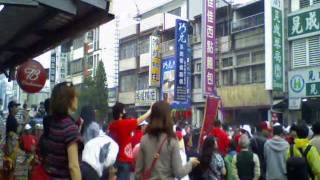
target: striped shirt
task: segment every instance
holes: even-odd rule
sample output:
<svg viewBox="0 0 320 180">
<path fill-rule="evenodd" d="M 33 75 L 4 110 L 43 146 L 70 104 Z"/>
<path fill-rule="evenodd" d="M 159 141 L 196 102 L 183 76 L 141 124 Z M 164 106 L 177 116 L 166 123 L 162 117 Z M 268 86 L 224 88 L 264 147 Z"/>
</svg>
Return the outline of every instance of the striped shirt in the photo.
<svg viewBox="0 0 320 180">
<path fill-rule="evenodd" d="M 44 143 L 44 147 L 46 151 L 44 159 L 44 166 L 46 170 L 51 178 L 49 179 L 70 179 L 70 175 L 67 149 L 69 145 L 70 145 L 76 141 L 79 145 L 82 141 L 79 131 L 78 127 L 75 123 L 69 116 L 60 120 L 51 119 L 49 130 L 48 138 L 45 138 Z"/>
</svg>

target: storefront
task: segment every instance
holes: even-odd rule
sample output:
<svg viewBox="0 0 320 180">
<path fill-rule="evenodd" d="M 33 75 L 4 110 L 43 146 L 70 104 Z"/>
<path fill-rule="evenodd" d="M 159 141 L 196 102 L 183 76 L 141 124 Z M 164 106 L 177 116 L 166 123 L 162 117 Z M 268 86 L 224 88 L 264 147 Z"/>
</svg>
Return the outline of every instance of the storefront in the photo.
<svg viewBox="0 0 320 180">
<path fill-rule="evenodd" d="M 289 71 L 289 81 L 288 79 L 289 86 L 289 109 L 291 110 L 292 118 L 294 118 L 294 122 L 302 120 L 308 123 L 311 123 L 315 121 L 320 119 L 320 67 L 311 67 L 297 70 Z M 292 117 L 296 115 L 296 118 Z"/>
</svg>

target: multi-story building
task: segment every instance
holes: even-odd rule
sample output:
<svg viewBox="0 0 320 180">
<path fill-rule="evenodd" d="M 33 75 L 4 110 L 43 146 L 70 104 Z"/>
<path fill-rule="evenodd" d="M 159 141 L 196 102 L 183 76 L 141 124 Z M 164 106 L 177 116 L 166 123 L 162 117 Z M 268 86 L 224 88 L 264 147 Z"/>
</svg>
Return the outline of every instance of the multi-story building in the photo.
<svg viewBox="0 0 320 180">
<path fill-rule="evenodd" d="M 51 88 L 57 83 L 65 81 L 72 81 L 76 87 L 80 87 L 83 82 L 84 77 L 89 76 L 95 76 L 99 60 L 100 61 L 104 61 L 105 65 L 106 72 L 109 72 L 109 69 L 114 67 L 108 66 L 106 62 L 110 62 L 112 60 L 106 58 L 104 51 L 105 49 L 100 49 L 100 28 L 98 27 L 74 39 L 65 42 L 51 51 L 51 59 L 50 76 Z M 107 80 L 109 85 L 114 85 L 114 74 L 107 73 Z"/>
<path fill-rule="evenodd" d="M 141 14 L 137 24 L 129 26 L 120 30 L 119 57 L 119 101 L 127 105 L 127 110 L 130 114 L 134 115 L 143 113 L 148 109 L 152 102 L 159 99 L 159 88 L 149 88 L 148 80 L 149 78 L 149 66 L 151 57 L 150 54 L 150 36 L 156 34 L 161 35 L 162 58 L 174 55 L 174 46 L 175 30 L 174 30 L 176 19 L 187 19 L 187 0 L 176 0 L 174 1 L 170 1 L 162 5 Z"/>
<path fill-rule="evenodd" d="M 222 99 L 222 106 L 219 117 L 230 123 L 237 124 L 257 124 L 261 121 L 271 120 L 272 112 L 280 113 L 277 118 L 281 121 L 288 120 L 286 104 L 286 86 L 283 92 L 270 91 L 266 85 L 266 64 L 270 59 L 266 60 L 265 23 L 265 5 L 263 0 L 253 0 L 246 3 L 234 4 L 227 0 L 219 0 L 216 5 L 216 25 L 217 47 L 216 71 L 217 83 L 217 95 Z M 120 31 L 120 53 L 119 68 L 120 66 L 119 79 L 120 85 L 119 100 L 129 106 L 129 112 L 144 112 L 150 103 L 141 104 L 139 100 L 141 93 L 145 92 L 156 91 L 148 87 L 148 57 L 150 60 L 149 37 L 155 30 L 159 29 L 162 43 L 162 59 L 175 55 L 175 40 L 174 27 L 175 19 L 169 19 L 168 17 L 174 17 L 170 13 L 176 14 L 175 18 L 183 19 L 187 19 L 190 23 L 192 27 L 192 34 L 190 38 L 190 42 L 192 49 L 192 94 L 192 118 L 194 126 L 200 127 L 204 112 L 205 100 L 202 88 L 203 71 L 202 68 L 202 21 L 202 1 L 192 0 L 182 1 L 172 1 L 165 4 L 141 15 L 142 18 L 139 24 L 125 28 Z M 288 44 L 286 40 L 284 44 L 285 51 L 285 55 L 283 59 L 286 65 L 288 53 Z M 284 8 L 286 13 L 289 5 L 287 0 L 284 0 Z"/>
<path fill-rule="evenodd" d="M 271 94 L 265 88 L 265 53 L 264 20 L 264 1 L 251 1 L 247 3 L 238 5 L 232 5 L 225 1 L 217 8 L 216 15 L 217 57 L 216 69 L 217 83 L 218 88 L 217 95 L 221 97 L 222 103 L 222 112 L 224 120 L 236 124 L 242 124 L 246 123 L 255 124 L 262 120 L 268 120 L 268 111 L 271 106 Z M 199 5 L 198 12 L 194 10 L 190 12 L 191 19 L 194 18 L 193 25 L 193 35 L 195 40 L 193 46 L 193 113 L 193 119 L 201 120 L 204 108 L 204 101 L 202 91 L 201 77 L 202 59 L 201 34 L 201 23 L 202 5 L 196 1 L 190 0 L 190 6 L 194 7 Z"/>
<path fill-rule="evenodd" d="M 289 68 L 288 82 L 290 119 L 294 121 L 305 120 L 308 124 L 320 118 L 320 106 L 319 102 L 320 90 L 320 67 L 319 69 L 320 61 L 320 0 L 291 0 L 290 5 L 290 11 L 287 17 L 288 28 L 289 54 Z"/>
</svg>

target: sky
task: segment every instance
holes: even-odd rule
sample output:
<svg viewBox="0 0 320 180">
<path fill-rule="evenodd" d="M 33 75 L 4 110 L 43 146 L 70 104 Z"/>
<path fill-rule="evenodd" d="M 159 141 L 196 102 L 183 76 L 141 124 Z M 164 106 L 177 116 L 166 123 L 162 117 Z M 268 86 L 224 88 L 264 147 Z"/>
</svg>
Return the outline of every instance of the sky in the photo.
<svg viewBox="0 0 320 180">
<path fill-rule="evenodd" d="M 114 0 L 114 11 L 116 16 L 119 16 L 120 20 L 120 28 L 128 26 L 130 24 L 134 24 L 133 16 L 134 18 L 137 13 L 137 6 L 141 14 L 142 13 L 159 5 L 172 1 L 173 0 Z M 112 21 L 105 24 L 100 27 L 100 48 L 103 49 L 103 55 L 106 56 L 107 61 L 103 63 L 105 63 L 106 68 L 112 65 L 110 60 L 112 60 L 114 56 L 114 52 L 115 36 L 114 38 L 115 30 L 115 23 L 116 22 Z M 46 68 L 49 68 L 50 62 L 50 51 L 35 58 L 37 60 Z M 233 2 L 235 4 L 239 4 L 248 2 L 253 0 L 228 0 Z M 113 73 L 111 70 L 106 73 Z"/>
</svg>

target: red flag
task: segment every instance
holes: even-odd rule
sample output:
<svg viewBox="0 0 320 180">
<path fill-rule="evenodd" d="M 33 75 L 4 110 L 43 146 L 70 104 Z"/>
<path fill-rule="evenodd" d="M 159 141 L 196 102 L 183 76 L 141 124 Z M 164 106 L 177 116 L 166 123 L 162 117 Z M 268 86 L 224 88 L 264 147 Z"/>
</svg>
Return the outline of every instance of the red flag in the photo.
<svg viewBox="0 0 320 180">
<path fill-rule="evenodd" d="M 213 97 L 207 97 L 206 102 L 205 110 L 204 113 L 204 117 L 201 128 L 198 146 L 198 150 L 200 150 L 201 147 L 205 136 L 207 136 L 213 126 L 213 122 L 215 121 L 217 115 L 220 99 Z"/>
</svg>

